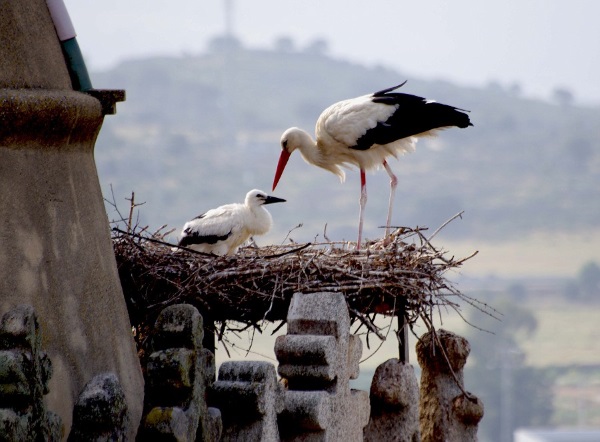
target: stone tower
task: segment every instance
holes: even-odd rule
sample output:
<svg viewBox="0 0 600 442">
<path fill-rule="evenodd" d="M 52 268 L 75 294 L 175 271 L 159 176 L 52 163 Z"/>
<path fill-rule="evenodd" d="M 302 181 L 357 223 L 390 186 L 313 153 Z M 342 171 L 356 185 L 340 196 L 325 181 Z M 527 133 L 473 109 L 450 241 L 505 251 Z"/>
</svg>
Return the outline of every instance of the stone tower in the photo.
<svg viewBox="0 0 600 442">
<path fill-rule="evenodd" d="M 94 145 L 105 115 L 114 106 L 114 94 L 95 91 L 85 93 L 74 90 L 54 24 L 44 0 L 0 1 L 0 143 L 0 270 L 0 315 L 20 304 L 32 305 L 39 319 L 43 347 L 52 361 L 53 369 L 46 406 L 60 416 L 68 434 L 75 401 L 88 381 L 100 373 L 113 372 L 124 389 L 129 415 L 130 435 L 134 434 L 142 413 L 143 381 L 116 267 L 105 210 L 94 159 Z"/>
</svg>

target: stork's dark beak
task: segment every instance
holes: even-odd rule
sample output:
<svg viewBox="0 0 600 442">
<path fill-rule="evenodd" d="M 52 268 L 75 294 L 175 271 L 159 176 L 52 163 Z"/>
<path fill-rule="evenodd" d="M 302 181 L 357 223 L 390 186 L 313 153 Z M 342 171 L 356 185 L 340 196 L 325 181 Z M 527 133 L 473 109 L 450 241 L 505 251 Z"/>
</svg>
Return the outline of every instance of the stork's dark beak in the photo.
<svg viewBox="0 0 600 442">
<path fill-rule="evenodd" d="M 272 196 L 267 196 L 265 199 L 264 205 L 269 204 L 284 202 L 287 200 Z"/>
</svg>

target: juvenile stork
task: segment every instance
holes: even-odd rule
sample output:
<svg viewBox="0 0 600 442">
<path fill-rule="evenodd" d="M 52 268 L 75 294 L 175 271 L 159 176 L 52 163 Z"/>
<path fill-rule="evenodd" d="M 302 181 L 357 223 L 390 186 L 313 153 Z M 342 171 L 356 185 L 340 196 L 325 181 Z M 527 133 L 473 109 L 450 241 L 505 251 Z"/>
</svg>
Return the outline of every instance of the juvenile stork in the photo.
<svg viewBox="0 0 600 442">
<path fill-rule="evenodd" d="M 274 203 L 287 201 L 273 196 L 268 196 L 265 192 L 255 189 L 248 192 L 243 203 L 236 203 L 224 205 L 206 212 L 187 222 L 183 227 L 178 245 L 191 248 L 198 251 L 218 255 L 232 255 L 236 253 L 239 247 L 254 235 L 261 235 L 267 233 L 273 224 L 271 214 L 262 206 Z"/>
<path fill-rule="evenodd" d="M 367 197 L 365 171 L 383 166 L 390 178 L 390 195 L 385 235 L 387 238 L 391 222 L 393 200 L 398 181 L 387 162 L 387 158 L 414 151 L 417 137 L 432 135 L 439 129 L 455 126 L 461 128 L 472 126 L 469 117 L 464 110 L 413 95 L 392 92 L 405 84 L 401 84 L 375 93 L 335 103 L 322 112 L 316 123 L 316 141 L 304 130 L 294 127 L 286 130 L 281 137 L 281 152 L 273 183 L 273 191 L 278 183 L 292 152 L 298 149 L 306 162 L 323 168 L 339 176 L 342 183 L 346 176 L 340 166 L 356 166 L 360 169 L 361 185 L 357 248 L 359 250 L 362 238 L 363 218 Z"/>
</svg>

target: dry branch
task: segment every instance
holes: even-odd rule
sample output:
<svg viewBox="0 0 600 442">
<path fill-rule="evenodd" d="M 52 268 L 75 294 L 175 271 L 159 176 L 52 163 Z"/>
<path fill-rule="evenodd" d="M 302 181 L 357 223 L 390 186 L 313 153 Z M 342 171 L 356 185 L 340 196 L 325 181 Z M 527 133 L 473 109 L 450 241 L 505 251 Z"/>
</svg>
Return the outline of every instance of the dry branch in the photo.
<svg viewBox="0 0 600 442">
<path fill-rule="evenodd" d="M 402 227 L 396 230 L 389 240 L 370 243 L 367 248 L 358 252 L 348 249 L 354 245 L 333 242 L 242 248 L 235 257 L 218 257 L 185 250 L 173 251 L 173 245 L 164 241 L 165 233 L 149 234 L 147 229 L 129 225 L 126 230 L 113 229 L 113 243 L 121 281 L 132 323 L 136 329 L 139 343 L 147 326 L 153 323 L 160 310 L 174 303 L 189 303 L 198 308 L 201 313 L 214 328 L 215 335 L 221 337 L 228 331 L 241 330 L 229 324 L 236 323 L 259 330 L 261 321 L 285 321 L 291 297 L 296 292 L 308 293 L 326 291 L 341 293 L 346 297 L 352 320 L 366 327 L 367 333 L 382 337 L 373 320 L 377 314 L 395 316 L 402 313 L 411 327 L 419 318 L 426 317 L 431 325 L 433 314 L 441 308 L 459 310 L 462 302 L 489 313 L 488 307 L 461 293 L 446 277 L 447 272 L 456 269 L 472 256 L 460 259 L 446 256 L 446 252 L 432 245 L 431 240 L 438 232 L 427 239 L 423 233 L 426 229 Z M 131 223 L 131 214 L 126 220 Z M 400 297 L 403 302 L 395 302 Z"/>
</svg>

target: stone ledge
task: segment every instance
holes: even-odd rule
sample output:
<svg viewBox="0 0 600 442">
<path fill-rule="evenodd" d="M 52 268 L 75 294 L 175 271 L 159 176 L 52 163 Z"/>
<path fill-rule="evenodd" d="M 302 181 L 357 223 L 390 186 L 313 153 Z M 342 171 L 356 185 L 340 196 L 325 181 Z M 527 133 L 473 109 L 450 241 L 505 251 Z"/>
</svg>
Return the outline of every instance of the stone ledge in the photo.
<svg viewBox="0 0 600 442">
<path fill-rule="evenodd" d="M 102 106 L 98 99 L 80 92 L 63 90 L 27 89 L 0 89 L 0 145 L 4 147 L 28 147 L 39 146 L 44 148 L 53 147 L 62 147 L 82 142 L 89 145 L 89 141 L 94 139 L 103 121 Z"/>
<path fill-rule="evenodd" d="M 116 114 L 116 103 L 125 101 L 126 94 L 125 90 L 93 89 L 89 90 L 86 90 L 85 93 L 90 95 L 99 100 L 101 104 L 102 108 L 102 115 L 111 115 Z"/>
</svg>

